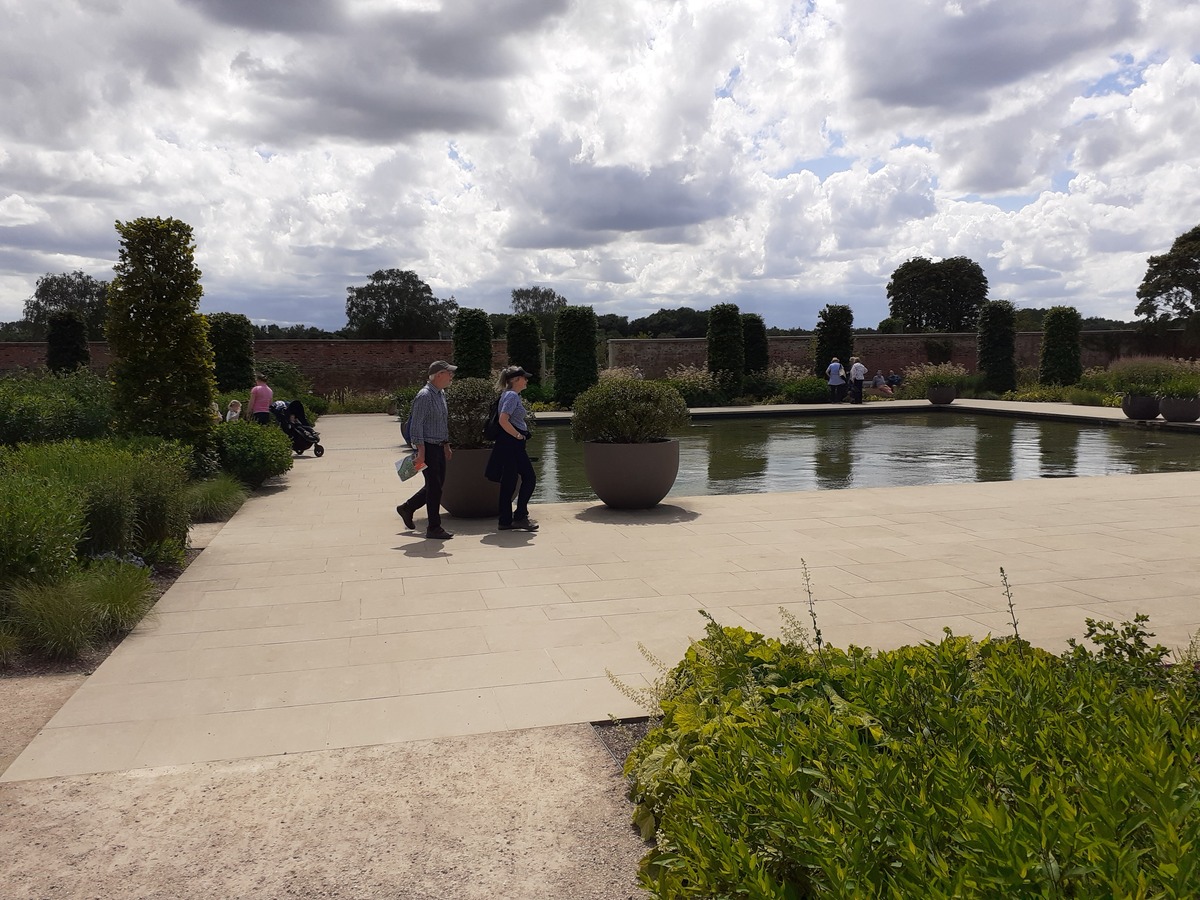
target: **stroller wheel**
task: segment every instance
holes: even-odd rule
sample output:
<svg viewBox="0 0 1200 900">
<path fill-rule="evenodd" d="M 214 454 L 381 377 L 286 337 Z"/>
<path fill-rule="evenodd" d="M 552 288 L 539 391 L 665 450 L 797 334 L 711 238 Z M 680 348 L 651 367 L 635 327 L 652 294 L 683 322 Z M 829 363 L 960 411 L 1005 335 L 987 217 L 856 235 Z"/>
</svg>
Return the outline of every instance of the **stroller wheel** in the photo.
<svg viewBox="0 0 1200 900">
<path fill-rule="evenodd" d="M 317 457 L 323 456 L 324 452 L 323 446 L 319 444 L 315 444 L 313 448 L 314 455 Z"/>
</svg>

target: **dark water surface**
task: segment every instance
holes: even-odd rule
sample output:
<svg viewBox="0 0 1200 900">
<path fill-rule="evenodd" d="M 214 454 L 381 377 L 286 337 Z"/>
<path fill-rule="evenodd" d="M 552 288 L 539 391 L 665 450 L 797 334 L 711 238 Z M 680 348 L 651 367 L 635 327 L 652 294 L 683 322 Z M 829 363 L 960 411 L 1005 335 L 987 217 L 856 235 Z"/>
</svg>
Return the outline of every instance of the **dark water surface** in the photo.
<svg viewBox="0 0 1200 900">
<path fill-rule="evenodd" d="M 837 416 L 702 420 L 680 436 L 681 468 L 671 496 L 687 496 L 1019 480 L 1041 478 L 1190 471 L 1200 469 L 1200 437 L 1128 427 L 1111 427 L 962 414 L 916 413 L 873 417 Z M 529 447 L 538 479 L 535 502 L 594 500 L 583 471 L 582 445 L 573 441 L 568 427 L 540 427 Z"/>
</svg>

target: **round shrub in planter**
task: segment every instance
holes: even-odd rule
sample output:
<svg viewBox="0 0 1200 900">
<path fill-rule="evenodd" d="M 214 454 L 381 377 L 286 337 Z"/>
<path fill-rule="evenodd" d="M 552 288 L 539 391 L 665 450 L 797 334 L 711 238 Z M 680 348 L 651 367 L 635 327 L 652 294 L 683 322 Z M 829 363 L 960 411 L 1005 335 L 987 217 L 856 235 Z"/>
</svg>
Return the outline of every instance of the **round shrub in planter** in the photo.
<svg viewBox="0 0 1200 900">
<path fill-rule="evenodd" d="M 453 455 L 447 460 L 446 478 L 441 505 L 451 515 L 457 518 L 481 518 L 497 515 L 500 484 L 487 480 L 484 473 L 491 450 L 491 442 L 485 439 L 483 431 L 490 414 L 492 404 L 499 395 L 499 389 L 488 378 L 455 378 L 446 391 L 449 439 Z"/>
<path fill-rule="evenodd" d="M 585 473 L 592 488 L 606 505 L 620 509 L 650 508 L 662 501 L 673 485 L 678 472 L 679 454 L 678 443 L 667 436 L 690 425 L 690 414 L 682 398 L 674 388 L 659 382 L 624 379 L 606 379 L 576 397 L 572 419 L 573 438 L 584 442 Z"/>
<path fill-rule="evenodd" d="M 1159 410 L 1165 420 L 1172 422 L 1194 422 L 1200 419 L 1200 372 L 1182 371 L 1163 382 L 1159 389 Z"/>
</svg>

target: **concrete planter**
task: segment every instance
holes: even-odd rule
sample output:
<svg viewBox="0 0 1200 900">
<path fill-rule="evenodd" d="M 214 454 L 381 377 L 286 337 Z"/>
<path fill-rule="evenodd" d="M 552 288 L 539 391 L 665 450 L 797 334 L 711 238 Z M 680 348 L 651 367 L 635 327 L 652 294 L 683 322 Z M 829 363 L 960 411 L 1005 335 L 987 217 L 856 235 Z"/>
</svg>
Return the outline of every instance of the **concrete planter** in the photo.
<svg viewBox="0 0 1200 900">
<path fill-rule="evenodd" d="M 441 504 L 448 514 L 457 518 L 498 517 L 499 484 L 487 480 L 484 474 L 491 449 L 456 449 L 447 463 L 446 477 Z"/>
<path fill-rule="evenodd" d="M 1200 397 L 1162 397 L 1159 403 L 1159 411 L 1165 420 L 1171 422 L 1196 422 L 1200 417 Z"/>
<path fill-rule="evenodd" d="M 674 484 L 679 468 L 679 444 L 676 439 L 638 444 L 584 443 L 584 467 L 589 484 L 602 502 L 614 509 L 647 509 L 655 506 L 663 500 Z"/>
<path fill-rule="evenodd" d="M 1157 418 L 1159 411 L 1159 399 L 1151 395 L 1143 395 L 1125 394 L 1122 399 L 1121 409 L 1128 418 L 1138 420 L 1151 420 Z"/>
</svg>

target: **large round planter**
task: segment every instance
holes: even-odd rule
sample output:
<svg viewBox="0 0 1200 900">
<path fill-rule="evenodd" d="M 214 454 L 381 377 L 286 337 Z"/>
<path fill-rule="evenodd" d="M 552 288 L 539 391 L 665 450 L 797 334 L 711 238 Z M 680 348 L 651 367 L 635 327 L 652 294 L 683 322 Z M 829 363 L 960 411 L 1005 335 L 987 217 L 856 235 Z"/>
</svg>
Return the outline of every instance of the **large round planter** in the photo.
<svg viewBox="0 0 1200 900">
<path fill-rule="evenodd" d="M 491 449 L 456 449 L 447 463 L 446 478 L 441 503 L 442 507 L 452 516 L 459 518 L 473 518 L 494 517 L 498 516 L 499 484 L 486 479 L 484 474 Z"/>
<path fill-rule="evenodd" d="M 927 388 L 927 398 L 933 405 L 947 405 L 952 403 L 956 397 L 956 387 L 953 385 L 932 385 Z"/>
<path fill-rule="evenodd" d="M 679 465 L 679 443 L 675 439 L 638 444 L 621 444 L 590 442 L 584 442 L 584 467 L 588 482 L 602 502 L 614 509 L 648 509 L 660 503 L 674 485 Z"/>
<path fill-rule="evenodd" d="M 1162 397 L 1159 403 L 1159 411 L 1165 420 L 1171 422 L 1196 422 L 1200 417 L 1200 397 Z"/>
<path fill-rule="evenodd" d="M 1159 415 L 1159 399 L 1151 395 L 1140 395 L 1126 394 L 1122 399 L 1121 409 L 1128 418 L 1138 420 L 1153 420 Z"/>
</svg>

